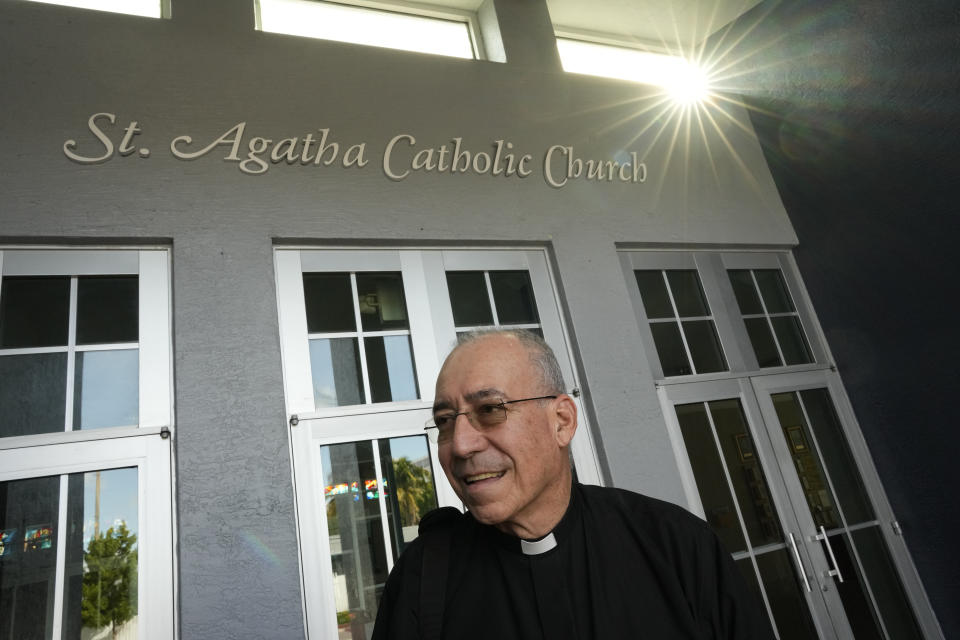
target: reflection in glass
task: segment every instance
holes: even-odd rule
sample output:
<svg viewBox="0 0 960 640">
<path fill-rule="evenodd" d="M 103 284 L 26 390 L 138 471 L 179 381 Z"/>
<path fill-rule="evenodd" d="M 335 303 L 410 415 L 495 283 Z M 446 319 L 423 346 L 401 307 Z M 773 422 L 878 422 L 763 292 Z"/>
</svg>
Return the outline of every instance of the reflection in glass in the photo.
<svg viewBox="0 0 960 640">
<path fill-rule="evenodd" d="M 696 320 L 694 321 L 683 321 L 682 324 L 696 372 L 703 373 L 726 371 L 727 367 L 714 324 L 713 320 Z"/>
<path fill-rule="evenodd" d="M 26 355 L 0 356 L 0 437 L 6 437 L 63 431 L 65 427 L 65 410 L 67 353 L 44 353 Z"/>
<path fill-rule="evenodd" d="M 793 312 L 795 308 L 779 269 L 753 270 L 768 314 Z"/>
<path fill-rule="evenodd" d="M 349 273 L 303 273 L 303 279 L 308 333 L 356 331 L 353 296 Z"/>
<path fill-rule="evenodd" d="M 108 427 L 137 425 L 139 421 L 139 394 L 138 349 L 78 352 L 76 358 L 74 404 L 74 429 L 92 429 Z"/>
<path fill-rule="evenodd" d="M 649 319 L 673 318 L 675 316 L 661 271 L 657 270 L 637 270 L 635 274 L 646 314 Z"/>
<path fill-rule="evenodd" d="M 371 331 L 405 329 L 409 328 L 401 273 L 390 273 L 358 273 L 356 277 L 358 294 L 359 308 L 363 331 Z"/>
<path fill-rule="evenodd" d="M 873 520 L 875 516 L 860 475 L 827 389 L 821 388 L 800 391 L 800 397 L 817 440 L 819 452 L 830 475 L 833 488 L 842 507 L 848 526 Z"/>
<path fill-rule="evenodd" d="M 763 314 L 763 309 L 760 300 L 757 294 L 751 274 L 749 270 L 729 270 L 728 275 L 742 315 Z"/>
<path fill-rule="evenodd" d="M 836 502 L 817 454 L 795 392 L 777 394 L 772 395 L 773 404 L 802 486 L 809 509 L 817 527 L 823 526 L 828 530 L 840 527 L 842 523 L 836 508 Z"/>
<path fill-rule="evenodd" d="M 372 403 L 408 400 L 414 400 L 418 398 L 417 382 L 409 335 L 364 338 Z"/>
<path fill-rule="evenodd" d="M 656 322 L 650 324 L 651 331 L 663 371 L 665 376 L 687 375 L 693 373 L 685 350 L 678 325 L 674 322 Z"/>
<path fill-rule="evenodd" d="M 22 348 L 66 345 L 68 341 L 70 287 L 70 277 L 15 276 L 2 278 L 0 282 L 0 348 Z"/>
<path fill-rule="evenodd" d="M 52 633 L 56 571 L 57 539 L 59 532 L 59 497 L 60 477 L 46 477 L 0 482 L 0 638 L 30 639 L 35 638 L 50 638 Z"/>
<path fill-rule="evenodd" d="M 63 638 L 116 637 L 121 632 L 136 637 L 138 606 L 138 475 L 136 467 L 72 474 L 68 482 L 66 566 L 63 626 Z"/>
<path fill-rule="evenodd" d="M 758 366 L 762 368 L 783 365 L 781 360 L 771 333 L 769 325 L 766 318 L 745 318 L 744 322 L 758 362 Z"/>
<path fill-rule="evenodd" d="M 321 450 L 327 522 L 333 571 L 333 586 L 340 640 L 365 640 L 370 637 L 379 601 L 388 573 L 388 567 L 378 495 L 380 488 L 375 469 L 372 441 L 323 446 Z"/>
<path fill-rule="evenodd" d="M 493 318 L 483 271 L 448 271 L 446 276 L 455 326 L 459 327 L 468 326 L 484 326 L 493 324 Z"/>
<path fill-rule="evenodd" d="M 379 440 L 381 464 L 386 476 L 386 486 L 396 488 L 387 495 L 389 507 L 391 541 L 393 545 L 394 557 L 398 557 L 418 535 L 418 527 L 421 517 L 438 506 L 426 436 L 411 436 L 407 437 Z"/>
<path fill-rule="evenodd" d="M 675 406 L 686 450 L 693 472 L 706 519 L 722 542 L 727 551 L 732 553 L 746 549 L 743 533 L 715 443 L 704 405 L 700 403 Z"/>
<path fill-rule="evenodd" d="M 770 318 L 775 334 L 787 365 L 812 363 L 813 359 L 798 317 L 791 315 L 774 317 Z"/>
<path fill-rule="evenodd" d="M 696 270 L 671 270 L 666 272 L 677 311 L 680 317 L 697 317 L 710 315 L 709 308 L 702 289 L 699 277 Z"/>
<path fill-rule="evenodd" d="M 792 564 L 786 548 L 776 550 L 756 555 L 756 561 L 781 640 L 816 640 L 818 636 L 811 619 L 795 568 Z"/>
<path fill-rule="evenodd" d="M 490 271 L 489 276 L 498 318 L 500 325 L 539 323 L 539 317 L 537 311 L 531 282 L 527 271 Z"/>
<path fill-rule="evenodd" d="M 709 406 L 728 471 L 751 543 L 756 547 L 784 540 L 779 526 L 779 518 L 772 500 L 763 469 L 761 465 L 739 399 L 712 401 Z"/>
<path fill-rule="evenodd" d="M 361 404 L 365 402 L 357 338 L 339 338 L 327 339 L 311 339 L 309 343 L 314 400 L 316 408 Z"/>
<path fill-rule="evenodd" d="M 138 277 L 132 276 L 86 276 L 78 278 L 77 295 L 76 344 L 136 342 L 138 338 L 138 314 L 139 310 L 138 289 Z"/>
</svg>

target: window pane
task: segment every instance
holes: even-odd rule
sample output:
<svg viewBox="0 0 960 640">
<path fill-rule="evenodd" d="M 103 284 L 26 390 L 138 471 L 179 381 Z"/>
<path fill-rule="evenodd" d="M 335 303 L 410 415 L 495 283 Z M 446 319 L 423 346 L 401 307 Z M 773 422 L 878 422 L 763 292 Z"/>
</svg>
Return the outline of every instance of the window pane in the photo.
<svg viewBox="0 0 960 640">
<path fill-rule="evenodd" d="M 70 277 L 5 277 L 0 282 L 0 348 L 20 348 L 67 345 L 68 339 L 70 287 Z"/>
<path fill-rule="evenodd" d="M 74 429 L 92 429 L 108 427 L 137 425 L 139 421 L 139 390 L 138 349 L 78 352 L 76 358 L 74 405 Z"/>
<path fill-rule="evenodd" d="M 792 315 L 771 318 L 775 333 L 787 365 L 800 364 L 805 364 L 813 361 L 811 354 L 798 318 Z"/>
<path fill-rule="evenodd" d="M 327 523 L 333 572 L 333 588 L 341 639 L 365 640 L 371 634 L 379 600 L 388 574 L 385 543 L 378 499 L 378 481 L 375 470 L 372 443 L 368 441 L 325 446 L 321 448 Z"/>
<path fill-rule="evenodd" d="M 771 497 L 763 469 L 757 456 L 756 449 L 739 401 L 735 399 L 710 402 L 709 405 L 730 477 L 751 543 L 755 546 L 779 542 L 783 539 L 776 510 Z"/>
<path fill-rule="evenodd" d="M 448 287 L 455 325 L 459 327 L 464 326 L 484 326 L 494 324 L 484 274 L 480 271 L 452 271 L 446 273 Z"/>
<path fill-rule="evenodd" d="M 417 399 L 419 395 L 409 335 L 365 338 L 365 347 L 372 402 L 385 402 Z"/>
<path fill-rule="evenodd" d="M 357 330 L 354 312 L 353 296 L 349 273 L 304 273 L 303 277 L 308 333 L 353 331 Z"/>
<path fill-rule="evenodd" d="M 812 440 L 796 394 L 788 393 L 775 394 L 771 396 L 783 433 L 803 488 L 808 507 L 817 527 L 824 526 L 827 530 L 839 527 L 842 523 L 836 508 L 836 501 L 829 485 L 819 457 L 814 449 Z"/>
<path fill-rule="evenodd" d="M 680 317 L 694 317 L 711 315 L 703 292 L 698 274 L 695 270 L 670 270 L 667 274 L 676 307 Z"/>
<path fill-rule="evenodd" d="M 539 317 L 537 311 L 529 274 L 525 271 L 491 271 L 489 273 L 494 300 L 500 325 L 535 323 L 539 323 Z"/>
<path fill-rule="evenodd" d="M 315 404 L 317 408 L 337 406 L 363 404 L 365 400 L 357 339 L 353 338 L 309 340 L 312 377 Z"/>
<path fill-rule="evenodd" d="M 838 580 L 834 582 L 843 604 L 843 609 L 853 631 L 853 637 L 858 640 L 862 638 L 869 639 L 884 640 L 884 636 L 879 626 L 875 611 L 864 588 L 862 576 L 855 566 L 847 534 L 840 533 L 829 536 L 830 547 L 833 551 L 837 569 L 843 577 L 843 583 Z M 824 554 L 829 555 L 825 541 L 820 542 Z M 899 639 L 901 636 L 888 636 Z"/>
<path fill-rule="evenodd" d="M 409 328 L 401 273 L 364 273 L 356 275 L 361 320 L 364 331 L 371 331 L 405 329 Z"/>
<path fill-rule="evenodd" d="M 781 640 L 816 640 L 820 637 L 816 632 L 811 620 L 808 608 L 800 586 L 799 580 L 786 548 L 761 554 L 756 556 L 757 564 Z"/>
<path fill-rule="evenodd" d="M 727 367 L 723 353 L 716 332 L 713 320 L 698 320 L 696 321 L 683 321 L 683 328 L 694 364 L 697 373 L 704 373 L 726 371 Z"/>
<path fill-rule="evenodd" d="M 730 270 L 728 273 L 740 310 L 743 315 L 759 314 L 764 312 L 758 296 L 749 270 Z"/>
<path fill-rule="evenodd" d="M 0 638 L 30 639 L 51 637 L 52 631 L 56 569 L 60 477 L 48 477 L 0 482 L 0 578 Z"/>
<path fill-rule="evenodd" d="M 134 276 L 112 276 L 108 277 L 78 277 L 77 294 L 77 344 L 132 342 L 138 341 L 138 278 Z"/>
<path fill-rule="evenodd" d="M 678 405 L 676 409 L 678 420 L 706 518 L 728 552 L 737 552 L 746 548 L 743 533 L 722 467 L 721 461 L 714 442 L 713 435 L 703 403 L 684 405 Z"/>
<path fill-rule="evenodd" d="M 637 270 L 635 274 L 646 314 L 649 319 L 670 318 L 675 317 L 661 270 Z"/>
<path fill-rule="evenodd" d="M 868 527 L 855 531 L 851 534 L 880 612 L 890 638 L 902 639 L 919 639 L 923 637 L 918 628 L 917 623 L 881 533 L 878 527 Z"/>
<path fill-rule="evenodd" d="M 136 637 L 138 605 L 138 475 L 136 467 L 84 473 L 71 474 L 69 478 L 64 611 L 64 640 L 91 637 Z"/>
<path fill-rule="evenodd" d="M 745 318 L 744 322 L 760 368 L 766 367 L 781 366 L 782 364 L 766 318 Z"/>
<path fill-rule="evenodd" d="M 650 325 L 656 347 L 663 370 L 665 376 L 687 375 L 693 373 L 686 354 L 678 325 L 673 322 L 657 322 Z"/>
<path fill-rule="evenodd" d="M 411 436 L 407 437 L 379 440 L 381 464 L 386 476 L 386 487 L 394 487 L 387 495 L 390 508 L 390 529 L 395 558 L 417 537 L 420 519 L 427 512 L 437 507 L 436 493 L 426 436 Z"/>
<path fill-rule="evenodd" d="M 766 270 L 755 270 L 754 274 L 766 307 L 767 313 L 783 313 L 795 311 L 794 306 L 780 271 L 776 269 L 768 269 Z"/>
<path fill-rule="evenodd" d="M 832 484 L 844 513 L 848 525 L 874 520 L 874 513 L 852 454 L 835 411 L 827 389 L 811 389 L 800 392 L 801 400 L 809 418 L 811 427 L 817 439 L 820 454 L 830 474 Z"/>
<path fill-rule="evenodd" d="M 47 353 L 10 356 L 0 356 L 0 437 L 5 437 L 63 431 L 65 426 L 66 382 L 67 353 Z"/>
</svg>

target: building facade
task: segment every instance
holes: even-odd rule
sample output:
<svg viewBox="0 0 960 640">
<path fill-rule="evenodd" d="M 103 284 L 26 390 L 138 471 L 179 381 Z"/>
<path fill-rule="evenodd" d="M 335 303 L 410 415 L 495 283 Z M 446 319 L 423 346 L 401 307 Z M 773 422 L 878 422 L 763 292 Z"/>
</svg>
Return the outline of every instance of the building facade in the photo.
<svg viewBox="0 0 960 640">
<path fill-rule="evenodd" d="M 487 0 L 474 25 L 489 59 L 462 60 L 257 31 L 254 2 L 173 2 L 167 18 L 155 19 L 6 0 L 0 3 L 4 60 L 0 166 L 0 481 L 3 485 L 2 637 L 86 637 L 112 625 L 139 638 L 369 638 L 383 580 L 426 508 L 457 503 L 424 432 L 438 367 L 462 330 L 511 325 L 538 332 L 555 348 L 583 418 L 571 455 L 580 481 L 628 488 L 682 505 L 711 523 L 759 594 L 781 638 L 938 638 L 942 635 L 792 252 L 799 242 L 747 113 L 736 101 L 720 101 L 705 111 L 675 108 L 653 87 L 562 72 L 547 4 Z M 99 571 L 124 593 L 106 598 L 90 576 Z"/>
</svg>

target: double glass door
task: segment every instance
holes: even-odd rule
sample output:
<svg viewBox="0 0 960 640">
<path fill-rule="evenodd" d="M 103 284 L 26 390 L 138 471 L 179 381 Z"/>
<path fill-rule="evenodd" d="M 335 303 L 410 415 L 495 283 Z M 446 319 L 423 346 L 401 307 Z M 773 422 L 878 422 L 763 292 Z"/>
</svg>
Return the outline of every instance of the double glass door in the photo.
<svg viewBox="0 0 960 640">
<path fill-rule="evenodd" d="M 851 437 L 844 423 L 847 415 L 834 373 L 813 371 L 696 383 L 660 386 L 661 399 L 672 426 L 680 460 L 690 461 L 684 473 L 688 501 L 711 524 L 766 607 L 779 638 L 907 639 L 924 638 L 904 584 L 912 579 L 898 571 L 898 557 L 906 554 L 897 526 L 869 470 L 862 471 L 856 460 L 866 459 L 863 441 Z"/>
</svg>

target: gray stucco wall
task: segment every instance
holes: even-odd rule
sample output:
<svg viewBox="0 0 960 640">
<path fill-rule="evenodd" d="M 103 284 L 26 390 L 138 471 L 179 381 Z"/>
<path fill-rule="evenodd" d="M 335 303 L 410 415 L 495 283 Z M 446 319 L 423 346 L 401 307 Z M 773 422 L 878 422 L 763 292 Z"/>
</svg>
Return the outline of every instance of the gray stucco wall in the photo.
<svg viewBox="0 0 960 640">
<path fill-rule="evenodd" d="M 796 240 L 755 137 L 726 118 L 716 119 L 723 130 L 688 148 L 659 109 L 648 110 L 653 94 L 639 85 L 562 74 L 549 64 L 552 56 L 528 56 L 521 62 L 464 61 L 254 32 L 252 2 L 175 0 L 172 20 L 153 20 L 5 0 L 0 1 L 0 97 L 0 240 L 12 242 L 139 241 L 159 239 L 172 244 L 173 271 L 180 624 L 183 638 L 286 638 L 303 636 L 296 539 L 272 262 L 274 239 L 369 244 L 504 243 L 550 245 L 597 430 L 594 435 L 612 483 L 683 503 L 678 474 L 616 255 L 617 244 L 792 246 Z M 196 161 L 177 160 L 169 151 L 170 139 L 187 133 L 203 147 L 240 122 L 247 122 L 244 149 L 250 137 L 297 138 L 326 126 L 341 145 L 367 143 L 368 167 L 276 165 L 260 177 L 242 174 L 222 146 Z M 524 179 L 468 174 L 417 173 L 400 182 L 388 180 L 378 165 L 386 142 L 400 132 L 416 136 L 418 148 L 441 145 L 461 136 L 466 149 L 489 151 L 494 140 L 509 140 L 518 152 L 532 154 L 534 174 Z M 583 159 L 610 159 L 636 150 L 649 166 L 645 184 L 574 181 L 559 190 L 544 183 L 541 164 L 547 148 L 572 144 Z M 110 132 L 115 145 L 132 119 L 143 129 L 134 143 L 151 151 L 146 159 L 135 153 L 90 166 L 68 161 L 61 148 L 66 140 L 76 139 L 78 153 L 97 155 L 103 148 L 86 129 L 87 118 L 100 111 L 118 116 Z M 542 21 L 544 10 L 512 14 Z M 749 122 L 741 109 L 727 107 L 734 119 Z"/>
</svg>

